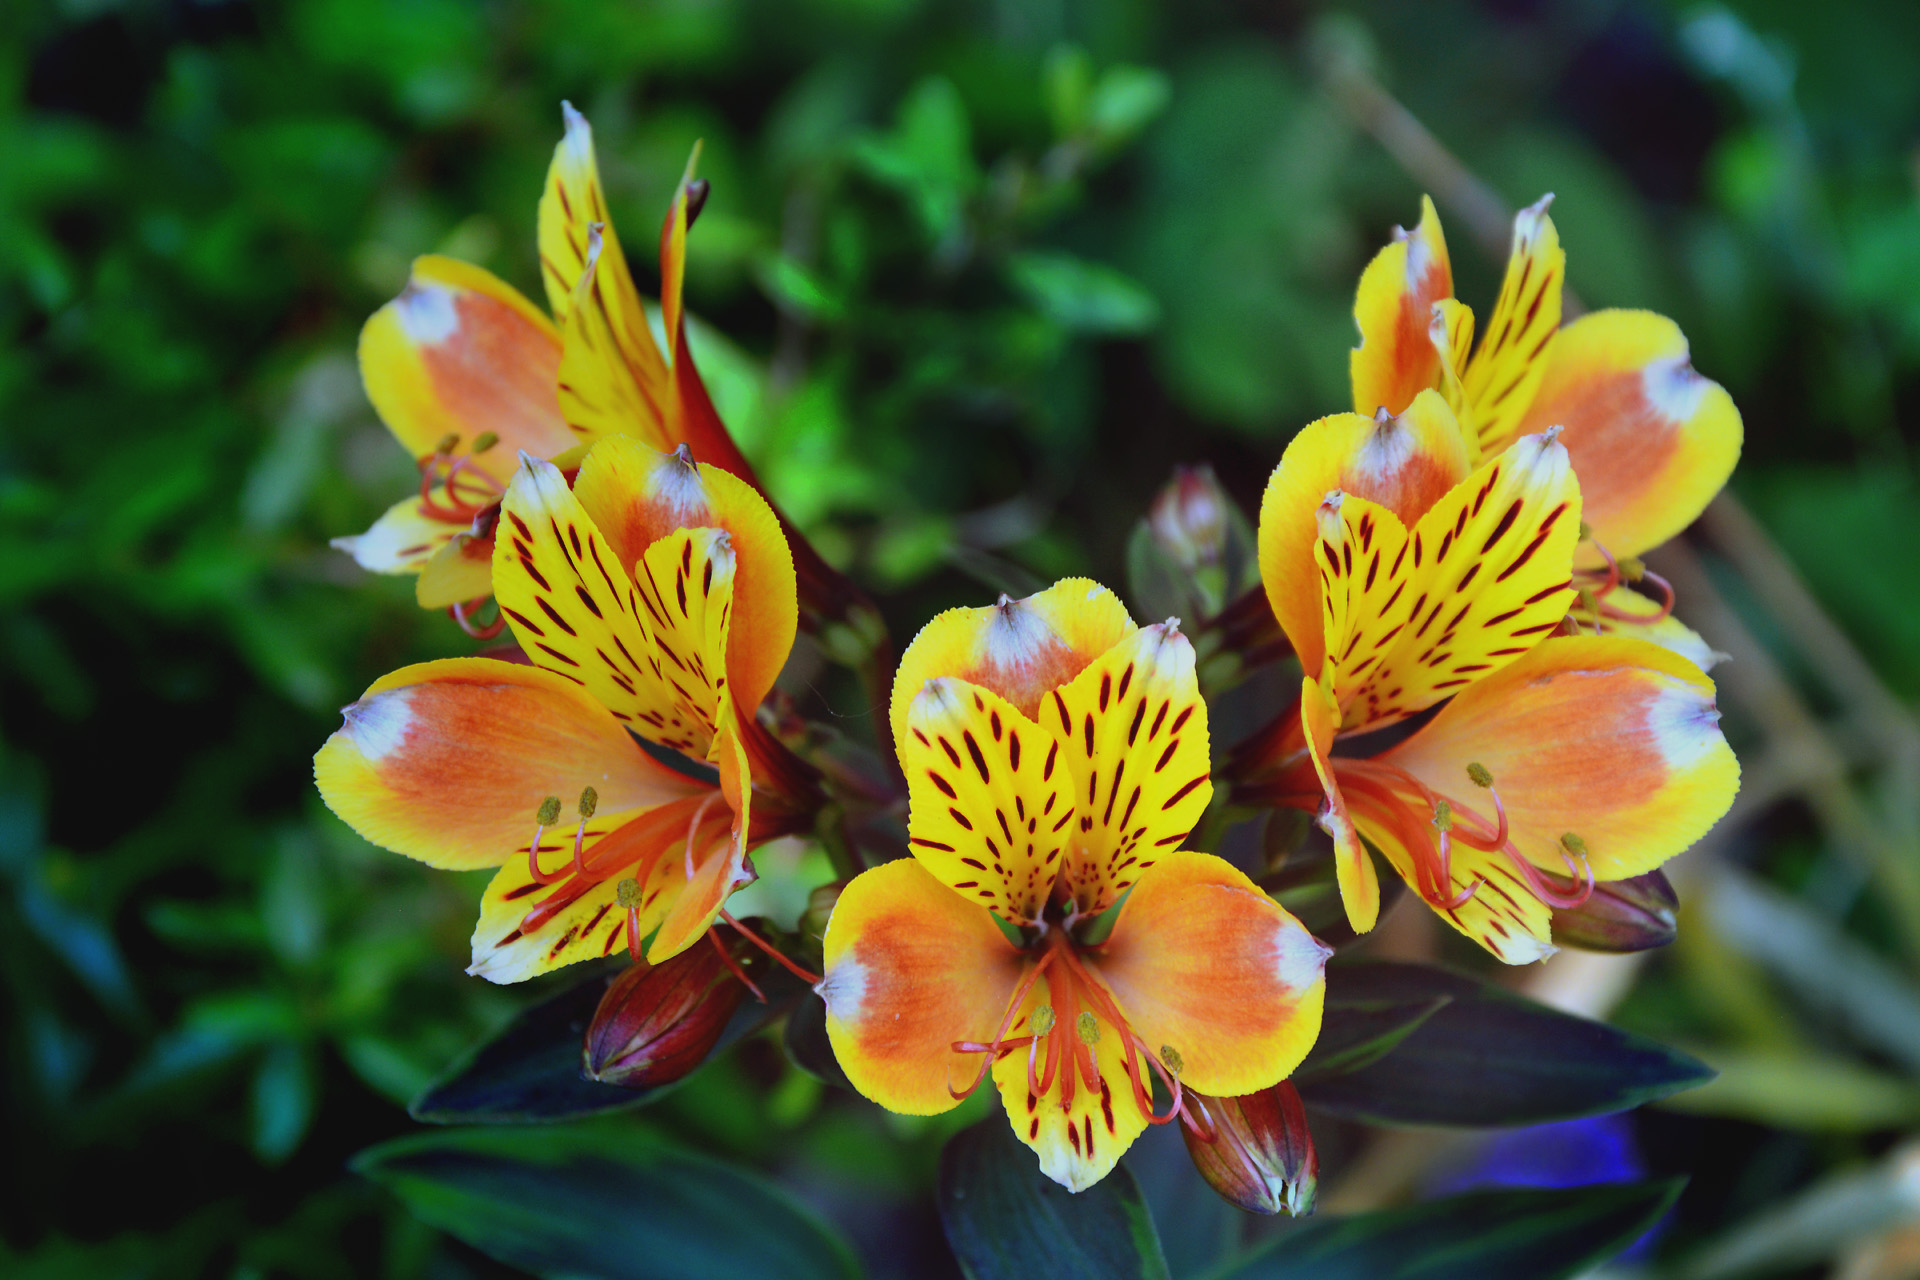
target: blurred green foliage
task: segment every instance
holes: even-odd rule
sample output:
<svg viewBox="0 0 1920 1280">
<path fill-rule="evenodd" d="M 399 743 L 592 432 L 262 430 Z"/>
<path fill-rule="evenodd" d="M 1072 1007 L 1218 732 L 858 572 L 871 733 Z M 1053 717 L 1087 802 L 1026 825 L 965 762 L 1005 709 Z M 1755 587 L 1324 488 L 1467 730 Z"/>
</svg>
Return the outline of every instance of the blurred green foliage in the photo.
<svg viewBox="0 0 1920 1280">
<path fill-rule="evenodd" d="M 1896 0 L 1851 4 L 1371 0 L 1347 5 L 1111 0 L 289 0 L 59 0 L 0 12 L 0 963 L 7 1003 L 0 1263 L 10 1275 L 481 1276 L 499 1268 L 418 1224 L 343 1167 L 352 1151 L 411 1129 L 402 1104 L 466 1045 L 524 1001 L 461 975 L 478 881 L 428 873 L 361 843 L 320 809 L 306 765 L 340 704 L 392 666 L 466 648 L 449 622 L 416 610 L 408 582 L 365 579 L 326 539 L 363 528 L 413 473 L 366 406 L 351 359 L 355 330 L 429 250 L 475 260 L 534 293 L 533 207 L 566 97 L 593 119 L 612 201 L 631 243 L 646 243 L 696 138 L 714 191 L 690 244 L 689 296 L 728 417 L 773 490 L 826 554 L 887 596 L 899 640 L 937 607 L 1074 570 L 1121 582 L 1126 534 L 1173 463 L 1208 458 L 1248 508 L 1290 431 L 1344 406 L 1355 273 L 1420 193 L 1318 88 L 1318 47 L 1331 16 L 1354 22 L 1386 85 L 1514 205 L 1552 188 L 1574 286 L 1591 305 L 1647 305 L 1673 314 L 1746 413 L 1749 449 L 1736 485 L 1897 691 L 1920 695 L 1920 503 L 1911 412 L 1920 388 L 1920 10 Z M 819 1085 L 758 1043 L 706 1070 L 641 1124 L 806 1180 L 816 1202 L 903 1276 L 947 1267 L 926 1198 L 939 1126 L 823 1102 Z M 1685 1229 L 1705 1233 L 1920 1118 L 1910 1087 L 1829 1086 L 1867 1108 L 1823 1144 L 1750 1127 L 1753 1120 L 1832 1130 L 1789 1106 L 1810 1077 L 1752 1075 L 1737 1121 L 1676 1121 L 1661 1131 L 1663 1167 L 1697 1174 Z M 1638 1024 L 1790 1057 L 1795 989 L 1684 946 L 1635 997 Z M 1792 890 L 1833 884 L 1832 859 L 1789 823 L 1747 859 Z M 1454 257 L 1468 301 L 1491 298 L 1497 271 L 1456 229 Z M 1823 920 L 1873 924 L 1858 887 L 1811 895 Z M 1913 1069 L 1868 1035 L 1864 1071 Z"/>
</svg>

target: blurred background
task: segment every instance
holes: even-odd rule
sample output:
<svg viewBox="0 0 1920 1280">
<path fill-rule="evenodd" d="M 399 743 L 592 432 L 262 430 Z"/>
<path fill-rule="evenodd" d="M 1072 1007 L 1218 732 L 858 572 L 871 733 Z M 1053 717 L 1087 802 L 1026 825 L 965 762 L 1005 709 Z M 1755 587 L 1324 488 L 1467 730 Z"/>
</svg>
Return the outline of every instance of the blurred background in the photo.
<svg viewBox="0 0 1920 1280">
<path fill-rule="evenodd" d="M 1463 300 L 1491 303 L 1508 210 L 1549 190 L 1580 299 L 1666 312 L 1744 411 L 1748 444 L 1728 501 L 1656 564 L 1681 587 L 1682 615 L 1732 658 L 1715 672 L 1747 782 L 1735 815 L 1674 869 L 1685 903 L 1679 942 L 1642 962 L 1568 956 L 1511 978 L 1546 998 L 1683 1045 L 1723 1071 L 1712 1086 L 1624 1119 L 1498 1137 L 1322 1134 L 1324 1208 L 1365 1207 L 1474 1184 L 1688 1174 L 1692 1185 L 1638 1264 L 1664 1276 L 1920 1277 L 1920 949 L 1920 433 L 1920 10 L 1906 0 L 1681 2 L 1646 0 L 1184 0 L 62 0 L 0 9 L 0 992 L 5 1016 L 0 1265 L 10 1276 L 483 1277 L 506 1269 L 424 1226 L 344 1167 L 353 1151 L 413 1128 L 404 1103 L 463 1049 L 534 995 L 462 976 L 480 878 L 436 874 L 363 844 L 320 806 L 308 763 L 345 701 L 399 663 L 471 650 L 451 621 L 415 608 L 410 580 L 369 578 L 326 541 L 364 528 L 415 474 L 359 390 L 354 336 L 424 251 L 476 261 L 538 297 L 533 213 L 566 98 L 593 120 L 611 202 L 646 288 L 652 235 L 695 138 L 713 192 L 691 241 L 688 293 L 722 409 L 771 489 L 826 555 L 880 595 L 901 643 L 936 609 L 1075 572 L 1123 583 L 1127 536 L 1174 464 L 1208 459 L 1248 511 L 1293 430 L 1346 404 L 1356 273 L 1427 188 L 1440 198 Z M 940 1138 L 967 1118 L 910 1122 L 833 1093 L 754 1042 L 633 1122 L 778 1173 L 841 1223 L 881 1276 L 945 1273 L 928 1187 Z M 1136 1155 L 1178 1276 L 1237 1223 L 1194 1179 L 1159 1178 L 1151 1141 Z M 1383 935 L 1382 950 L 1473 962 L 1416 923 Z"/>
</svg>

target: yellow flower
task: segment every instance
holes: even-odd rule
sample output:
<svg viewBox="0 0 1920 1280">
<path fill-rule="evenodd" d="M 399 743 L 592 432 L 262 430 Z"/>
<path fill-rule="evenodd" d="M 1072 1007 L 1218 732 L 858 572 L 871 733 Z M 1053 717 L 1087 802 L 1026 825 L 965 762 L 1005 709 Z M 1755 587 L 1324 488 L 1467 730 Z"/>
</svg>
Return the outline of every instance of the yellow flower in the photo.
<svg viewBox="0 0 1920 1280">
<path fill-rule="evenodd" d="M 1523 963 L 1550 952 L 1550 910 L 1583 901 L 1594 880 L 1622 879 L 1650 871 L 1697 839 L 1731 806 L 1739 767 L 1720 732 L 1712 682 L 1690 662 L 1644 639 L 1558 635 L 1574 596 L 1573 563 L 1584 503 L 1561 429 L 1520 437 L 1475 466 L 1472 443 L 1439 393 L 1422 389 L 1400 416 L 1335 415 L 1309 425 L 1290 443 L 1263 496 L 1259 534 L 1262 575 L 1268 600 L 1305 668 L 1299 715 L 1238 754 L 1278 765 L 1245 796 L 1316 811 L 1334 839 L 1340 888 L 1352 928 L 1363 933 L 1376 922 L 1380 891 L 1363 837 L 1446 919 L 1508 963 Z M 1408 737 L 1366 759 L 1333 743 L 1421 715 L 1441 709 Z"/>
<path fill-rule="evenodd" d="M 866 1096 L 896 1112 L 924 1115 L 948 1110 L 992 1074 L 1017 1135 L 1038 1153 L 1044 1173 L 1075 1191 L 1099 1181 L 1146 1126 L 1179 1115 L 1184 1088 L 1216 1095 L 1249 1094 L 1286 1078 L 1318 1037 L 1327 951 L 1295 920 L 1224 860 L 1180 848 L 1211 799 L 1206 710 L 1195 681 L 1193 649 L 1172 623 L 1137 629 L 1111 592 L 1072 578 L 1028 599 L 945 613 L 925 627 L 901 661 L 891 711 L 910 798 L 911 857 L 861 873 L 840 896 L 826 930 L 823 994 L 831 1043 L 850 1079 Z M 1168 1114 L 1154 1115 L 1151 1100 L 1156 1075 L 1174 1098 Z M 1088 928 L 1118 904 L 1108 936 L 1093 942 Z"/>
<path fill-rule="evenodd" d="M 687 347 L 681 298 L 687 230 L 707 191 L 689 163 L 667 215 L 661 238 L 662 309 L 669 350 L 658 347 L 602 194 L 589 125 L 565 103 L 566 135 L 556 149 L 539 206 L 538 250 L 552 320 L 518 291 L 481 268 L 432 254 L 415 260 L 407 288 L 368 320 L 358 345 L 363 382 L 381 419 L 421 465 L 420 491 L 397 503 L 364 534 L 335 541 L 369 571 L 418 574 L 417 594 L 422 607 L 460 609 L 489 596 L 495 511 L 522 453 L 577 466 L 577 448 L 610 435 L 629 435 L 663 453 L 688 444 L 694 456 L 754 483 L 752 472 L 718 419 Z"/>
<path fill-rule="evenodd" d="M 370 686 L 315 758 L 316 779 L 328 805 L 368 840 L 436 867 L 500 867 L 484 896 L 469 972 L 511 983 L 625 946 L 659 963 L 692 945 L 720 914 L 727 894 L 752 877 L 744 859 L 751 845 L 806 826 L 814 800 L 803 770 L 754 719 L 795 639 L 795 570 L 777 519 L 757 491 L 726 471 L 615 435 L 587 452 L 571 489 L 555 466 L 528 455 L 506 486 L 491 576 L 501 607 L 531 665 L 476 657 L 429 662 L 399 670 Z M 672 751 L 717 767 L 668 766 Z"/>
<path fill-rule="evenodd" d="M 1475 346 L 1475 316 L 1454 297 L 1446 242 L 1431 200 L 1423 200 L 1421 223 L 1381 250 L 1361 276 L 1353 311 L 1362 339 L 1349 358 L 1355 410 L 1361 414 L 1401 414 L 1422 390 L 1440 390 L 1464 428 L 1468 461 L 1475 464 L 1555 425 L 1579 478 L 1590 539 L 1576 554 L 1583 591 L 1573 610 L 1591 630 L 1641 636 L 1709 665 L 1712 650 L 1670 616 L 1672 598 L 1662 579 L 1642 572 L 1635 558 L 1686 528 L 1726 483 L 1742 444 L 1742 419 L 1725 390 L 1692 369 L 1687 341 L 1673 321 L 1648 311 L 1608 309 L 1561 325 L 1565 254 L 1547 211 L 1550 195 L 1517 215 L 1504 283 Z M 1649 580 L 1663 600 L 1647 599 L 1624 584 Z"/>
</svg>

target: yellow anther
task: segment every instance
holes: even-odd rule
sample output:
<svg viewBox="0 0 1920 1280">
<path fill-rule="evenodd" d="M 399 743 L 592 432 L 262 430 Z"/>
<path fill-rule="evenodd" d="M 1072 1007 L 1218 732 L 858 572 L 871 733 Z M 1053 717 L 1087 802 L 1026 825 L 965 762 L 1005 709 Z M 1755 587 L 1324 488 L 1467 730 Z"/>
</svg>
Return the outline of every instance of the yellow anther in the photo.
<svg viewBox="0 0 1920 1280">
<path fill-rule="evenodd" d="M 1561 845 L 1572 855 L 1577 858 L 1585 859 L 1590 856 L 1588 847 L 1583 839 L 1573 832 L 1566 832 L 1560 839 Z"/>
<path fill-rule="evenodd" d="M 1467 773 L 1469 778 L 1475 785 L 1485 789 L 1490 789 L 1494 784 L 1494 780 L 1490 771 L 1482 764 L 1478 762 L 1472 762 L 1467 765 Z"/>
<path fill-rule="evenodd" d="M 500 440 L 496 432 L 486 431 L 476 437 L 471 449 L 471 453 L 477 455 L 487 452 L 497 445 Z"/>
<path fill-rule="evenodd" d="M 1626 557 L 1618 561 L 1618 568 L 1621 576 L 1629 582 L 1637 583 L 1643 579 L 1646 573 L 1646 567 L 1643 560 L 1638 557 Z"/>
<path fill-rule="evenodd" d="M 1091 1047 L 1099 1042 L 1100 1035 L 1099 1027 L 1094 1015 L 1088 1011 L 1081 1011 L 1076 1021 L 1076 1032 L 1081 1041 Z"/>
<path fill-rule="evenodd" d="M 558 819 L 561 809 L 561 799 L 555 795 L 550 795 L 542 801 L 537 811 L 537 820 L 542 826 L 554 824 Z"/>
<path fill-rule="evenodd" d="M 1056 1014 L 1051 1004 L 1041 1004 L 1034 1010 L 1030 1020 L 1031 1031 L 1037 1036 L 1045 1036 L 1051 1033 L 1056 1024 Z"/>
<path fill-rule="evenodd" d="M 1170 1045 L 1161 1045 L 1160 1056 L 1162 1063 L 1170 1073 L 1176 1076 L 1180 1075 L 1183 1069 L 1183 1060 L 1180 1054 Z"/>
<path fill-rule="evenodd" d="M 584 788 L 579 797 L 577 808 L 579 815 L 583 820 L 592 818 L 596 810 L 598 797 L 596 789 L 589 786 Z"/>
<path fill-rule="evenodd" d="M 616 899 L 619 906 L 624 909 L 632 909 L 641 905 L 642 895 L 641 887 L 637 879 L 630 877 L 620 880 L 616 885 Z"/>
<path fill-rule="evenodd" d="M 460 436 L 456 433 L 446 433 L 438 442 L 435 447 L 435 454 L 451 454 L 460 442 Z"/>
<path fill-rule="evenodd" d="M 1450 803 L 1444 797 L 1436 799 L 1432 822 L 1437 829 L 1444 832 L 1450 831 L 1453 824 L 1453 816 Z"/>
<path fill-rule="evenodd" d="M 1587 523 L 1583 521 L 1579 524 L 1577 537 L 1579 541 L 1586 541 L 1591 539 L 1593 534 L 1592 527 Z"/>
</svg>

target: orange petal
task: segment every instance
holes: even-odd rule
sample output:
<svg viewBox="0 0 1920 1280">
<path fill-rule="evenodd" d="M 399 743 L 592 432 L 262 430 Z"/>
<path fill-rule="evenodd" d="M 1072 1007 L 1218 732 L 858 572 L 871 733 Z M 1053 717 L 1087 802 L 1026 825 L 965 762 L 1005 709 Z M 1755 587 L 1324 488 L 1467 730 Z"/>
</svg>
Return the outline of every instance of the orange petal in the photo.
<svg viewBox="0 0 1920 1280">
<path fill-rule="evenodd" d="M 637 812 L 694 793 L 701 785 L 655 763 L 604 708 L 577 686 L 538 667 L 479 658 L 442 660 L 403 668 L 375 683 L 345 711 L 345 722 L 316 755 L 315 772 L 322 796 L 335 813 L 371 842 L 438 867 L 465 869 L 494 866 L 526 853 L 543 799 L 560 795 L 567 814 L 584 787 L 595 787 L 600 803 L 589 831 L 606 831 Z M 561 832 L 549 829 L 543 847 L 558 849 Z"/>
<path fill-rule="evenodd" d="M 1346 731 L 1387 723 L 1419 712 L 1509 664 L 1558 624 L 1572 599 L 1571 561 L 1581 515 L 1580 493 L 1565 451 L 1548 433 L 1522 438 L 1455 488 L 1414 525 L 1404 568 L 1412 601 L 1405 624 L 1375 664 L 1349 676 L 1338 693 Z"/>
<path fill-rule="evenodd" d="M 1378 419 L 1352 414 L 1333 415 L 1310 424 L 1295 436 L 1269 481 L 1262 503 L 1258 536 L 1261 573 L 1270 604 L 1309 675 L 1317 676 L 1324 657 L 1319 580 L 1314 551 L 1318 508 L 1329 492 L 1338 491 L 1385 506 L 1408 527 L 1470 472 L 1467 439 L 1449 409 L 1435 392 L 1420 394 L 1400 416 Z"/>
<path fill-rule="evenodd" d="M 895 742 L 904 740 L 908 709 L 928 680 L 952 676 L 990 689 L 1030 717 L 1037 716 L 1041 697 L 1069 680 L 1135 628 L 1124 606 L 1112 592 L 1088 579 L 1068 578 L 1035 595 L 981 608 L 954 608 L 939 615 L 923 627 L 903 655 L 896 671 L 890 711 Z"/>
<path fill-rule="evenodd" d="M 938 1114 L 958 1105 L 949 1089 L 964 1089 L 979 1071 L 979 1055 L 954 1052 L 954 1041 L 985 1042 L 994 1036 L 1026 963 L 988 914 L 939 882 L 914 859 L 900 859 L 863 872 L 840 894 L 824 936 L 824 978 L 817 988 L 826 1003 L 826 1027 L 838 1061 L 860 1093 L 890 1110 L 908 1114 Z"/>
<path fill-rule="evenodd" d="M 912 852 L 929 872 L 954 892 L 1016 924 L 1038 919 L 1059 874 L 1074 815 L 1073 781 L 1062 755 L 1069 749 L 992 691 L 950 677 L 928 681 L 908 712 L 907 733 L 899 743 L 900 762 L 909 784 L 909 842 Z"/>
<path fill-rule="evenodd" d="M 521 450 L 546 458 L 573 444 L 555 396 L 561 345 L 552 324 L 516 290 L 485 271 L 453 259 L 427 255 L 415 260 L 407 288 L 368 320 L 359 339 L 359 363 L 368 395 L 384 422 L 413 456 L 428 455 L 445 436 L 455 435 L 468 447 L 481 433 L 494 432 L 500 443 L 477 461 L 480 468 L 503 479 Z"/>
<path fill-rule="evenodd" d="M 422 608 L 443 609 L 453 605 L 486 598 L 492 594 L 491 573 L 495 541 L 492 532 L 480 538 L 463 528 L 436 552 L 423 567 L 416 584 L 416 598 Z"/>
<path fill-rule="evenodd" d="M 1323 968 L 1331 951 L 1236 868 L 1212 855 L 1178 850 L 1165 857 L 1135 885 L 1094 965 L 1134 1032 L 1157 1053 L 1164 1044 L 1177 1052 L 1184 1084 L 1215 1096 L 1237 1096 L 1271 1086 L 1292 1073 L 1319 1034 L 1324 990 Z"/>
<path fill-rule="evenodd" d="M 1402 412 L 1419 392 L 1438 385 L 1438 358 L 1427 336 L 1433 304 L 1452 295 L 1450 263 L 1440 223 L 1430 199 L 1422 196 L 1422 220 L 1412 232 L 1397 231 L 1394 241 L 1379 251 L 1363 273 L 1356 293 L 1354 316 L 1362 340 L 1349 356 L 1355 411 L 1369 417 L 1383 407 L 1390 413 Z"/>
<path fill-rule="evenodd" d="M 1550 194 L 1515 216 L 1510 258 L 1502 288 L 1477 347 L 1462 373 L 1462 387 L 1469 409 L 1468 424 L 1486 456 L 1497 452 L 1518 434 L 1516 430 L 1536 396 L 1547 367 L 1547 349 L 1559 327 L 1566 258 L 1547 208 L 1553 198 Z"/>
<path fill-rule="evenodd" d="M 1088 1047 L 1096 1081 L 1090 1087 L 1082 1075 L 1068 1081 L 1070 1066 L 1062 1063 L 1046 1090 L 1036 1095 L 1029 1079 L 1029 1050 L 1017 1050 L 997 1060 L 992 1073 L 1016 1136 L 1038 1154 L 1042 1173 L 1074 1192 L 1083 1190 L 1105 1177 L 1149 1123 L 1134 1099 L 1126 1065 L 1127 1042 L 1122 1031 L 1093 1013 L 1094 1042 Z M 1029 1035 L 1031 1013 L 1042 1004 L 1049 1005 L 1065 1025 L 1054 1034 L 1067 1046 L 1077 1040 L 1079 1015 L 1071 1011 L 1054 980 L 1059 971 L 1051 970 L 1029 991 L 1010 1034 Z M 1152 1070 L 1135 1056 L 1136 1069 L 1144 1073 Z M 1039 1055 L 1046 1052 L 1044 1041 L 1034 1048 Z"/>
<path fill-rule="evenodd" d="M 1131 633 L 1043 701 L 1039 722 L 1059 739 L 1078 819 L 1068 827 L 1068 884 L 1082 912 L 1102 912 L 1162 856 L 1184 840 L 1204 815 L 1212 795 L 1207 710 L 1198 690 L 1192 644 L 1169 624 L 1157 624 Z"/>
<path fill-rule="evenodd" d="M 1610 310 L 1591 313 L 1568 325 L 1553 342 L 1540 388 L 1517 430 L 1527 432 L 1558 424 L 1582 486 L 1586 520 L 1598 541 L 1616 556 L 1633 556 L 1662 543 L 1690 524 L 1724 485 L 1740 454 L 1743 428 L 1740 414 L 1723 388 L 1692 370 L 1686 338 L 1672 321 L 1649 312 Z M 1597 568 L 1600 558 L 1587 550 L 1581 563 Z"/>
<path fill-rule="evenodd" d="M 1358 834 L 1329 758 L 1336 731 L 1338 710 L 1332 698 L 1312 678 L 1303 678 L 1300 706 L 1303 731 L 1312 763 L 1327 800 L 1317 821 L 1334 841 L 1337 883 L 1350 927 L 1357 935 L 1370 931 L 1377 922 L 1380 903 L 1379 881 L 1371 857 Z"/>
<path fill-rule="evenodd" d="M 427 514 L 420 499 L 416 495 L 396 503 L 363 534 L 332 539 L 332 546 L 351 555 L 361 567 L 376 573 L 421 573 L 443 548 L 468 529 L 468 524 L 443 521 Z"/>
<path fill-rule="evenodd" d="M 1623 879 L 1652 870 L 1699 839 L 1729 808 L 1738 790 L 1739 766 L 1720 731 L 1712 681 L 1682 657 L 1645 641 L 1603 637 L 1555 637 L 1494 676 L 1479 681 L 1454 699 L 1434 720 L 1385 756 L 1433 788 L 1475 805 L 1475 788 L 1464 786 L 1466 765 L 1477 762 L 1490 771 L 1509 816 L 1513 845 L 1538 866 L 1565 875 L 1558 842 L 1569 831 L 1584 840 L 1599 880 Z"/>
<path fill-rule="evenodd" d="M 792 553 L 775 512 L 751 485 L 723 469 L 654 450 L 634 440 L 614 436 L 595 445 L 584 460 L 574 486 L 575 496 L 623 564 L 636 564 L 650 544 L 682 527 L 709 526 L 726 531 L 736 565 L 727 666 L 736 705 L 751 716 L 769 691 L 791 652 L 798 621 L 797 586 Z"/>
</svg>

